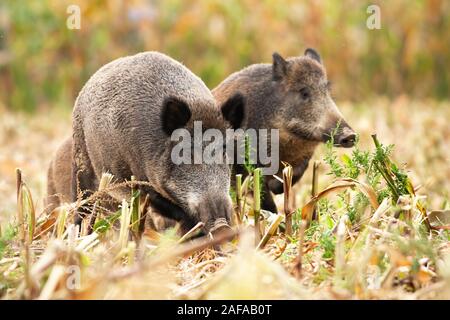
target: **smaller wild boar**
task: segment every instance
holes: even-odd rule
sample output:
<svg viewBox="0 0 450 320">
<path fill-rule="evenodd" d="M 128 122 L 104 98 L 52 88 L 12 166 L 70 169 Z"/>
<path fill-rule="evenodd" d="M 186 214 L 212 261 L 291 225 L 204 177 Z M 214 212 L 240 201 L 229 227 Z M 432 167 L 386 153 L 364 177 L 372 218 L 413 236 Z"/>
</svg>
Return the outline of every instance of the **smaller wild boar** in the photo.
<svg viewBox="0 0 450 320">
<path fill-rule="evenodd" d="M 73 132 L 71 201 L 76 201 L 80 190 L 84 198 L 97 188 L 102 172 L 109 172 L 120 181 L 129 180 L 132 175 L 139 181 L 148 181 L 148 186 L 139 186 L 143 194 L 149 194 L 152 207 L 166 217 L 180 222 L 184 228 L 188 229 L 201 220 L 204 224 L 206 233 L 230 223 L 232 204 L 229 194 L 230 180 L 230 169 L 226 162 L 219 164 L 173 164 L 171 153 L 176 142 L 171 140 L 172 132 L 183 127 L 192 134 L 195 121 L 201 121 L 204 130 L 212 128 L 217 129 L 224 133 L 228 127 L 239 128 L 244 116 L 244 98 L 238 93 L 223 101 L 219 109 L 211 92 L 200 79 L 180 63 L 163 54 L 155 52 L 145 52 L 136 55 L 118 59 L 102 67 L 88 80 L 76 100 L 72 116 Z M 78 223 L 86 212 L 80 211 Z"/>
<path fill-rule="evenodd" d="M 335 145 L 343 147 L 353 147 L 356 135 L 344 119 L 330 95 L 330 87 L 325 68 L 318 53 L 312 49 L 307 49 L 304 56 L 285 59 L 277 53 L 273 53 L 273 64 L 255 64 L 247 67 L 229 76 L 213 90 L 213 94 L 220 105 L 239 91 L 246 98 L 246 119 L 243 126 L 244 130 L 250 128 L 257 129 L 279 129 L 279 160 L 292 164 L 294 171 L 293 183 L 299 181 L 307 167 L 317 145 L 328 140 L 337 127 L 334 138 Z M 278 180 L 270 176 L 265 176 L 264 193 L 262 207 L 273 212 L 277 210 L 272 197 L 267 191 L 271 191 L 278 194 L 283 192 L 283 186 Z M 241 166 L 235 166 L 236 173 L 245 173 Z M 281 176 L 282 166 L 280 162 L 278 175 Z"/>
</svg>

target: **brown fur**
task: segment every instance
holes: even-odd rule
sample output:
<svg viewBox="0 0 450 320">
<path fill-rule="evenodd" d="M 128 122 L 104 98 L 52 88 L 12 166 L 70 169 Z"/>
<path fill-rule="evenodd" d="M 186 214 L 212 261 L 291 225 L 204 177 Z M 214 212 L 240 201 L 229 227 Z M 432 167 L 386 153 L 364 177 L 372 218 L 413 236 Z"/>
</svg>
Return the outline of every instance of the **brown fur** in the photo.
<svg viewBox="0 0 450 320">
<path fill-rule="evenodd" d="M 273 54 L 273 64 L 255 64 L 231 75 L 213 90 L 213 95 L 220 104 L 238 91 L 242 93 L 246 100 L 246 120 L 243 128 L 266 129 L 278 129 L 280 136 L 280 160 L 291 164 L 294 168 L 294 183 L 300 179 L 307 167 L 316 147 L 320 143 L 328 140 L 332 132 L 340 121 L 340 129 L 335 137 L 337 143 L 348 147 L 353 145 L 354 135 L 352 130 L 341 116 L 330 96 L 326 71 L 320 60 L 320 56 L 313 49 L 307 49 L 304 56 L 283 59 L 278 53 Z M 266 177 L 266 188 L 276 193 L 282 193 L 282 184 L 272 177 Z M 265 196 L 263 203 L 263 208 L 275 212 L 276 208 L 271 196 Z M 242 172 L 242 168 L 235 167 L 236 171 Z M 280 167 L 279 177 L 283 167 L 280 162 Z"/>
<path fill-rule="evenodd" d="M 71 186 L 71 171 L 72 149 L 72 138 L 68 137 L 59 147 L 49 165 L 47 177 L 47 197 L 45 204 L 47 210 L 51 211 L 64 202 L 70 202 Z"/>
</svg>

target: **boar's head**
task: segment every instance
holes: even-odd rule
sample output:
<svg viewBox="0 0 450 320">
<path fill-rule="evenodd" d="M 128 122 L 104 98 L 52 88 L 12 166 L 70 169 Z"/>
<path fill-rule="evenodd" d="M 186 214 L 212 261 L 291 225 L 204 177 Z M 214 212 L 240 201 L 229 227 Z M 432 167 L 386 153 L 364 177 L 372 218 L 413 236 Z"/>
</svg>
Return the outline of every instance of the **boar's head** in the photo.
<svg viewBox="0 0 450 320">
<path fill-rule="evenodd" d="M 304 56 L 285 59 L 277 53 L 273 53 L 273 77 L 275 101 L 277 101 L 278 117 L 282 122 L 281 126 L 297 137 L 310 141 L 327 142 L 334 133 L 334 142 L 336 146 L 347 147 L 353 147 L 356 137 L 355 133 L 347 123 L 338 109 L 330 94 L 330 83 L 327 79 L 326 72 L 319 55 L 314 49 L 307 49 Z"/>
<path fill-rule="evenodd" d="M 226 149 L 224 145 L 226 136 L 225 131 L 230 128 L 236 129 L 241 126 L 244 116 L 244 99 L 242 95 L 236 94 L 227 101 L 219 108 L 215 106 L 197 106 L 193 107 L 179 98 L 169 98 L 164 101 L 161 118 L 163 131 L 167 138 L 170 157 L 164 165 L 165 173 L 159 187 L 161 195 L 166 199 L 158 209 L 162 215 L 180 221 L 185 230 L 200 221 L 204 223 L 204 232 L 213 233 L 229 228 L 231 223 L 232 203 L 229 195 L 231 172 L 227 159 Z"/>
</svg>

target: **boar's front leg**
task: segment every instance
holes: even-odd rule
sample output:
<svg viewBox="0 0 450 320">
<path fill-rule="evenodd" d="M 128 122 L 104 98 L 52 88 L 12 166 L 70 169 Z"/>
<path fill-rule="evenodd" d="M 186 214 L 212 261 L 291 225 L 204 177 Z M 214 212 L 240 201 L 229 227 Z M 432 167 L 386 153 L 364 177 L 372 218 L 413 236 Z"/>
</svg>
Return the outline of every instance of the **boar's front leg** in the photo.
<svg viewBox="0 0 450 320">
<path fill-rule="evenodd" d="M 78 200 L 79 192 L 81 192 L 81 199 L 87 199 L 93 193 L 96 188 L 96 177 L 84 143 L 84 136 L 81 130 L 75 132 L 73 136 L 72 163 L 71 193 L 72 201 L 74 202 Z M 83 219 L 85 217 L 91 213 L 85 204 L 77 210 L 75 218 L 75 224 L 80 226 Z"/>
<path fill-rule="evenodd" d="M 272 195 L 270 191 L 270 188 L 268 184 L 269 180 L 267 176 L 264 178 L 264 182 L 262 188 L 262 193 L 261 208 L 268 211 L 272 212 L 277 213 L 277 208 Z"/>
</svg>

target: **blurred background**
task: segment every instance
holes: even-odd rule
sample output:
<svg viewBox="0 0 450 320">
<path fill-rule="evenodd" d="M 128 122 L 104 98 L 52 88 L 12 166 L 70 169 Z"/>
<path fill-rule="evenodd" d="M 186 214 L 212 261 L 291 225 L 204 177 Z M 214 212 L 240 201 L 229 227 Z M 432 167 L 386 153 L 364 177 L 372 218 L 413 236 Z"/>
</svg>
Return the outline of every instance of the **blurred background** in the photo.
<svg viewBox="0 0 450 320">
<path fill-rule="evenodd" d="M 309 1 L 213 0 L 209 1 L 95 0 L 45 0 L 33 1 L 1 0 L 0 5 L 0 192 L 4 205 L 0 211 L 12 211 L 14 202 L 14 167 L 21 167 L 40 200 L 45 194 L 45 177 L 47 165 L 58 145 L 70 132 L 70 112 L 77 94 L 87 79 L 102 65 L 118 57 L 148 50 L 161 51 L 182 62 L 202 79 L 212 89 L 231 73 L 253 63 L 270 62 L 272 53 L 276 51 L 285 56 L 301 55 L 307 47 L 316 48 L 322 56 L 333 86 L 334 95 L 349 123 L 360 132 L 362 145 L 370 143 L 370 133 L 377 132 L 382 142 L 396 144 L 394 155 L 401 162 L 407 163 L 412 175 L 433 200 L 434 206 L 446 206 L 450 181 L 449 155 L 450 145 L 449 112 L 450 62 L 450 1 L 443 0 L 391 1 Z M 81 10 L 81 28 L 75 31 L 66 27 L 68 5 L 77 4 Z M 369 16 L 367 9 L 370 4 L 377 4 L 381 11 L 381 29 L 369 30 L 365 24 Z"/>
<path fill-rule="evenodd" d="M 450 2 L 445 0 L 393 1 L 291 1 L 229 0 L 192 1 L 112 0 L 49 0 L 29 1 L 3 0 L 0 6 L 0 102 L 10 109 L 32 111 L 43 108 L 70 108 L 83 83 L 102 65 L 118 57 L 146 50 L 161 51 L 182 62 L 202 78 L 209 87 L 213 88 L 231 73 L 253 63 L 270 62 L 272 52 L 277 51 L 285 56 L 301 55 L 308 46 L 316 48 L 323 57 L 330 77 L 334 83 L 338 98 L 356 101 L 377 95 L 395 96 L 404 93 L 416 98 L 447 99 L 450 85 Z M 66 27 L 67 7 L 71 4 L 78 4 L 81 10 L 81 30 L 71 30 Z M 378 4 L 381 10 L 381 30 L 370 30 L 366 27 L 367 9 L 370 4 Z"/>
</svg>

